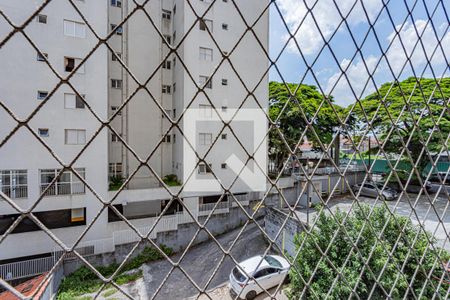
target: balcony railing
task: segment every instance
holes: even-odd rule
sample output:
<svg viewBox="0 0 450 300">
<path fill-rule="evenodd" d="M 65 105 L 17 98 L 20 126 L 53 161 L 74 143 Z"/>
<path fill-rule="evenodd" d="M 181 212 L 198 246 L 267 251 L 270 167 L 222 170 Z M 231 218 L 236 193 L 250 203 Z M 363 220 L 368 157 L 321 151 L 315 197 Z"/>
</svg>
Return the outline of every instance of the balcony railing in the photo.
<svg viewBox="0 0 450 300">
<path fill-rule="evenodd" d="M 209 203 L 205 204 L 199 204 L 199 216 L 201 216 L 208 215 L 214 208 L 216 204 L 217 203 Z M 218 203 L 215 209 L 213 214 L 228 213 L 229 211 L 229 202 L 227 201 L 222 202 Z"/>
<path fill-rule="evenodd" d="M 45 192 L 45 196 L 62 195 L 84 194 L 85 192 L 85 187 L 83 183 L 81 182 L 77 182 L 75 183 L 58 183 L 54 184 Z M 41 193 L 43 193 L 47 187 L 49 185 L 47 184 L 42 184 L 41 187 Z"/>
<path fill-rule="evenodd" d="M 8 186 L 4 186 L 1 188 L 2 192 L 12 199 L 23 198 L 27 198 L 28 196 L 28 186 L 24 185 L 25 186 L 12 186 L 14 187 Z"/>
</svg>

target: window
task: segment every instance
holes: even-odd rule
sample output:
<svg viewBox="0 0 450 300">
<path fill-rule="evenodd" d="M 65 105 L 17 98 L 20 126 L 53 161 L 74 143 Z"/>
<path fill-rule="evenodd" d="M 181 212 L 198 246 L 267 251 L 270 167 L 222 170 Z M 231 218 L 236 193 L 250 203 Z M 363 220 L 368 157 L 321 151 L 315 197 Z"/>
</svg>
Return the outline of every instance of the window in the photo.
<svg viewBox="0 0 450 300">
<path fill-rule="evenodd" d="M 75 208 L 71 209 L 71 222 L 84 222 L 85 220 L 85 208 Z"/>
<path fill-rule="evenodd" d="M 114 133 L 111 133 L 111 142 L 120 142 L 120 140 L 118 136 Z"/>
<path fill-rule="evenodd" d="M 213 28 L 213 21 L 211 20 L 206 19 L 202 19 L 200 20 L 199 21 L 199 29 L 202 31 L 207 31 L 207 27 L 212 34 Z"/>
<path fill-rule="evenodd" d="M 226 163 L 222 163 L 221 165 L 221 169 L 226 169 L 227 168 L 227 164 Z"/>
<path fill-rule="evenodd" d="M 77 58 L 69 57 L 65 57 L 64 60 L 65 71 L 67 72 L 71 72 L 80 64 L 82 60 Z M 84 73 L 84 64 L 77 69 L 77 73 Z"/>
<path fill-rule="evenodd" d="M 163 8 L 162 13 L 162 19 L 166 20 L 170 20 L 171 18 L 171 12 L 167 10 L 165 10 Z"/>
<path fill-rule="evenodd" d="M 210 77 L 206 76 L 199 76 L 199 82 L 200 86 L 206 85 L 205 86 L 205 88 L 210 88 L 211 90 L 212 86 L 212 80 L 210 80 Z"/>
<path fill-rule="evenodd" d="M 199 144 L 203 146 L 211 145 L 212 141 L 212 134 L 210 133 L 199 133 Z"/>
<path fill-rule="evenodd" d="M 110 24 L 111 31 L 118 35 L 122 35 L 123 34 L 123 30 L 122 26 L 118 26 L 115 24 Z"/>
<path fill-rule="evenodd" d="M 80 194 L 85 194 L 85 186 L 77 176 L 71 171 L 64 171 L 56 180 L 51 186 L 51 183 L 57 176 L 62 169 L 44 169 L 40 171 L 40 186 L 41 194 L 48 187 L 49 187 L 44 196 L 55 195 Z M 85 168 L 76 168 L 75 170 L 84 180 L 85 176 Z"/>
<path fill-rule="evenodd" d="M 46 57 L 48 60 L 48 54 L 46 53 L 42 53 L 42 54 L 38 52 L 37 55 L 37 61 L 45 61 Z"/>
<path fill-rule="evenodd" d="M 122 58 L 121 53 L 117 52 L 116 53 L 112 53 L 112 61 L 117 61 Z"/>
<path fill-rule="evenodd" d="M 64 105 L 66 109 L 83 109 L 85 108 L 85 104 L 82 99 L 82 98 L 77 95 L 73 94 L 64 94 Z M 83 97 L 85 97 L 84 94 Z"/>
<path fill-rule="evenodd" d="M 78 129 L 65 129 L 65 144 L 68 145 L 84 145 L 86 142 L 86 130 Z"/>
<path fill-rule="evenodd" d="M 64 20 L 64 35 L 66 36 L 80 38 L 85 38 L 86 36 L 86 32 L 85 25 L 84 23 L 67 20 Z"/>
<path fill-rule="evenodd" d="M 109 177 L 122 177 L 122 163 L 109 163 Z"/>
<path fill-rule="evenodd" d="M 222 106 L 221 110 L 222 108 L 222 112 L 226 112 L 227 110 L 227 106 Z"/>
<path fill-rule="evenodd" d="M 171 36 L 169 35 L 163 35 L 163 36 L 167 42 L 167 44 L 169 44 L 170 46 L 171 42 Z"/>
<path fill-rule="evenodd" d="M 4 193 L 11 198 L 25 198 L 28 196 L 27 177 L 27 170 L 0 170 L 0 190 Z"/>
<path fill-rule="evenodd" d="M 119 7 L 119 9 L 122 5 L 121 1 L 119 0 L 111 0 L 111 6 L 115 7 Z"/>
<path fill-rule="evenodd" d="M 228 84 L 228 80 L 226 79 L 222 79 L 222 84 L 223 86 L 227 86 Z"/>
<path fill-rule="evenodd" d="M 111 79 L 111 86 L 112 88 L 121 89 L 122 87 L 122 80 L 116 79 Z"/>
<path fill-rule="evenodd" d="M 176 83 L 173 83 L 172 87 L 173 91 L 174 94 L 176 91 Z"/>
<path fill-rule="evenodd" d="M 213 110 L 211 105 L 208 105 L 200 104 L 199 107 L 200 116 L 202 117 L 211 118 L 213 114 Z"/>
<path fill-rule="evenodd" d="M 227 134 L 225 133 L 221 135 L 221 139 L 223 140 L 227 140 Z"/>
<path fill-rule="evenodd" d="M 257 272 L 256 273 L 254 276 L 255 279 L 263 277 L 277 272 L 277 269 L 273 268 L 267 268 L 263 269 Z"/>
<path fill-rule="evenodd" d="M 171 68 L 171 61 L 169 60 L 165 60 L 162 65 L 162 68 L 170 70 Z"/>
<path fill-rule="evenodd" d="M 202 162 L 203 163 L 199 163 L 198 168 L 198 173 L 201 174 L 211 173 L 212 172 L 211 168 L 211 164 L 208 165 Z"/>
<path fill-rule="evenodd" d="M 47 15 L 46 15 L 41 14 L 37 15 L 36 19 L 38 23 L 47 24 Z"/>
<path fill-rule="evenodd" d="M 176 57 L 174 57 L 173 60 L 173 67 L 177 66 L 176 65 Z"/>
<path fill-rule="evenodd" d="M 224 23 L 222 25 L 222 29 L 224 30 L 228 30 L 228 24 Z"/>
<path fill-rule="evenodd" d="M 172 137 L 173 142 L 175 145 L 176 141 L 176 134 L 173 134 Z"/>
<path fill-rule="evenodd" d="M 176 116 L 176 109 L 173 109 L 173 117 L 175 120 Z"/>
<path fill-rule="evenodd" d="M 169 134 L 165 136 L 164 136 L 162 140 L 163 142 L 167 143 L 171 143 L 171 135 Z"/>
<path fill-rule="evenodd" d="M 171 86 L 169 85 L 162 85 L 162 93 L 165 94 L 171 94 Z"/>
<path fill-rule="evenodd" d="M 39 128 L 38 131 L 39 136 L 42 137 L 49 137 L 49 129 L 47 128 Z"/>
<path fill-rule="evenodd" d="M 176 40 L 176 31 L 174 31 L 172 36 L 172 40 L 174 44 Z"/>
<path fill-rule="evenodd" d="M 213 60 L 213 49 L 201 47 L 199 49 L 199 58 L 200 60 L 211 61 Z"/>
<path fill-rule="evenodd" d="M 37 99 L 39 100 L 43 100 L 48 96 L 48 92 L 46 91 L 38 91 L 37 94 Z"/>
<path fill-rule="evenodd" d="M 118 107 L 116 106 L 111 106 L 112 113 L 114 114 L 118 109 Z M 122 110 L 121 110 L 116 114 L 119 116 L 123 115 L 122 114 Z"/>
</svg>

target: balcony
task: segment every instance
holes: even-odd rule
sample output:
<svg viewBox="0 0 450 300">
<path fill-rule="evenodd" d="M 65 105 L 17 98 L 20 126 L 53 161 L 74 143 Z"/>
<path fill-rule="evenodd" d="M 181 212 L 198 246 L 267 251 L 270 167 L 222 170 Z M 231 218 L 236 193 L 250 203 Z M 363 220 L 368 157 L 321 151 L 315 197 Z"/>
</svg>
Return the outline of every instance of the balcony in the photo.
<svg viewBox="0 0 450 300">
<path fill-rule="evenodd" d="M 75 182 L 71 183 L 56 183 L 50 186 L 50 188 L 45 192 L 45 196 L 65 195 L 69 195 L 84 194 L 85 192 L 85 185 L 81 182 Z M 41 184 L 40 191 L 43 194 L 45 190 L 48 186 L 48 184 Z"/>
<path fill-rule="evenodd" d="M 2 192 L 9 197 L 13 199 L 23 198 L 27 198 L 28 196 L 28 187 L 27 185 L 23 185 L 21 186 L 5 186 L 1 187 Z"/>
</svg>

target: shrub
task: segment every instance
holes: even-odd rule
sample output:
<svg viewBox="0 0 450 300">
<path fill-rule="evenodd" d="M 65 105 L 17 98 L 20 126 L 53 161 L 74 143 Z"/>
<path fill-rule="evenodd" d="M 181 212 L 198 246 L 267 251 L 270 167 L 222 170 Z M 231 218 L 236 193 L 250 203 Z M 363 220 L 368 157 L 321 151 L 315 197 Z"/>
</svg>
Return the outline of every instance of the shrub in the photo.
<svg viewBox="0 0 450 300">
<path fill-rule="evenodd" d="M 169 186 L 178 186 L 182 184 L 178 181 L 177 175 L 173 174 L 170 174 L 165 176 L 164 175 L 163 179 L 162 179 L 165 184 Z"/>
<path fill-rule="evenodd" d="M 109 189 L 110 191 L 114 191 L 119 190 L 122 185 L 124 181 L 124 178 L 120 176 L 111 176 L 109 180 Z"/>
<path fill-rule="evenodd" d="M 443 263 L 439 257 L 444 261 L 449 260 L 449 253 L 442 249 L 430 247 L 429 239 L 434 244 L 433 237 L 414 226 L 409 218 L 390 214 L 385 207 L 376 207 L 369 218 L 370 207 L 364 204 L 349 215 L 344 224 L 343 221 L 347 214 L 338 210 L 333 218 L 330 214 L 322 212 L 318 217 L 316 225 L 310 234 L 303 232 L 295 237 L 294 242 L 298 251 L 302 243 L 304 243 L 290 271 L 290 284 L 288 295 L 290 299 L 299 299 L 305 288 L 306 298 L 326 298 L 330 288 L 333 287 L 328 298 L 335 299 L 341 299 L 352 298 L 352 291 L 353 287 L 361 299 L 367 299 L 373 288 L 372 298 L 379 299 L 386 297 L 380 286 L 388 293 L 392 291 L 391 298 L 416 298 L 423 291 L 423 298 L 431 298 L 439 287 L 440 297 L 445 298 L 447 286 L 443 285 L 439 286 L 437 281 L 427 279 L 429 271 L 439 279 L 443 272 Z M 324 252 L 330 245 L 326 256 L 343 276 L 339 276 L 328 261 L 324 259 L 315 244 Z M 361 237 L 356 245 L 360 255 L 351 243 L 356 241 L 361 230 Z M 386 227 L 379 241 L 377 238 L 386 224 Z M 301 278 L 307 282 L 311 279 L 311 284 L 306 287 Z M 363 265 L 366 260 L 371 271 Z M 337 238 L 329 245 L 335 233 Z M 414 295 L 408 288 L 410 282 Z M 367 261 L 375 244 L 371 258 Z M 408 255 L 410 246 L 413 250 Z M 416 273 L 417 265 L 421 265 Z M 400 236 L 399 244 L 395 245 Z M 351 257 L 346 263 L 347 256 Z M 404 263 L 404 270 L 400 271 Z M 394 250 L 391 258 L 390 252 Z"/>
<path fill-rule="evenodd" d="M 57 299 L 60 300 L 66 300 L 73 299 L 84 294 L 97 292 L 103 283 L 92 270 L 85 266 L 82 266 L 73 273 L 63 279 L 59 288 Z M 131 274 L 123 274 L 126 272 L 138 268 L 145 263 L 157 260 L 162 259 L 163 255 L 157 250 L 151 247 L 145 247 L 142 252 L 135 257 L 126 262 L 114 279 L 115 282 L 120 285 L 128 283 L 136 280 L 142 276 L 142 270 Z M 115 263 L 107 266 L 99 266 L 95 267 L 99 273 L 108 278 L 108 277 L 112 276 L 119 266 L 119 264 Z M 169 256 L 173 254 L 173 250 L 165 245 L 161 244 L 160 247 L 165 254 Z"/>
</svg>

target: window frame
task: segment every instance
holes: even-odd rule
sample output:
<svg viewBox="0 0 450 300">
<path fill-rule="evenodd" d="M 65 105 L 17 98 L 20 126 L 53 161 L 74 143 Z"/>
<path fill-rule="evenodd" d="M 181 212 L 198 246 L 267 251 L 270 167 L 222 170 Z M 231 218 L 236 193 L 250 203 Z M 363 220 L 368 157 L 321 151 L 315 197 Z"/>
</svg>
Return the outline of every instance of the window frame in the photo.
<svg viewBox="0 0 450 300">
<path fill-rule="evenodd" d="M 203 47 L 199 47 L 199 60 L 204 61 L 213 61 L 213 49 L 211 48 Z"/>
<path fill-rule="evenodd" d="M 71 171 L 64 171 L 56 181 L 50 186 L 50 184 L 56 176 L 57 176 L 61 169 L 39 169 L 39 181 L 40 193 L 42 194 L 49 185 L 50 187 L 47 191 L 44 196 L 72 195 L 79 194 L 85 194 L 86 188 L 82 181 Z M 80 175 L 84 180 L 86 177 L 86 172 L 85 168 L 74 168 Z M 47 176 L 49 180 L 47 182 L 43 182 L 43 176 Z M 78 191 L 74 191 L 74 186 L 79 188 L 82 187 Z M 67 188 L 69 185 L 69 191 L 65 190 L 64 191 L 62 187 Z M 68 175 L 69 180 L 66 179 Z"/>
<path fill-rule="evenodd" d="M 85 145 L 86 143 L 86 129 L 65 129 L 64 131 L 65 145 Z M 76 134 L 76 142 L 69 141 L 69 133 Z"/>
<path fill-rule="evenodd" d="M 63 22 L 63 30 L 64 36 L 76 38 L 80 38 L 82 39 L 86 38 L 86 24 L 82 22 L 72 20 L 64 19 Z M 69 24 L 71 26 L 73 26 L 73 33 L 71 33 L 68 31 L 69 27 L 68 29 Z M 77 26 L 82 26 L 78 28 L 83 30 L 81 30 L 81 35 L 77 34 L 78 33 Z"/>
<path fill-rule="evenodd" d="M 0 170 L 0 190 L 9 197 L 13 199 L 24 198 L 28 198 L 28 171 L 25 169 L 9 169 L 7 170 Z M 7 184 L 4 179 L 9 178 Z M 19 193 L 16 191 L 19 190 Z"/>
<path fill-rule="evenodd" d="M 210 146 L 212 144 L 213 140 L 213 138 L 212 133 L 208 133 L 200 132 L 198 135 L 199 145 L 202 146 Z"/>
</svg>

